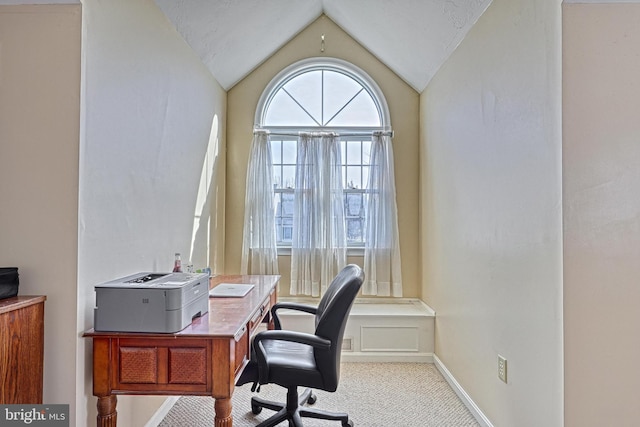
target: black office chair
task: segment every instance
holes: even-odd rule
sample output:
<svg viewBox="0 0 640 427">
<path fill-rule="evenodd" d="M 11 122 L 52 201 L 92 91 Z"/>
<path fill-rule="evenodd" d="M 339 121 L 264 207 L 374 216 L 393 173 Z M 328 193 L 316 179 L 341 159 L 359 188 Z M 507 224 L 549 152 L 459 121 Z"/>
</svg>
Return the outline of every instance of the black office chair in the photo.
<svg viewBox="0 0 640 427">
<path fill-rule="evenodd" d="M 343 427 L 353 426 L 346 413 L 333 413 L 302 406 L 306 403 L 314 405 L 316 398 L 311 388 L 333 392 L 337 389 L 340 374 L 341 350 L 344 331 L 350 310 L 364 280 L 364 274 L 361 268 L 355 265 L 347 265 L 333 280 L 317 307 L 293 303 L 278 303 L 273 306 L 272 311 L 275 329 L 259 333 L 253 338 L 252 359 L 236 385 L 254 382 L 254 391 L 257 384 L 277 384 L 287 389 L 287 404 L 263 400 L 257 397 L 252 397 L 251 404 L 252 412 L 257 415 L 265 408 L 276 411 L 275 415 L 259 424 L 258 427 L 272 427 L 287 419 L 290 427 L 303 427 L 301 417 L 341 421 Z M 278 309 L 291 309 L 301 311 L 315 315 L 315 333 L 311 334 L 282 330 L 277 313 Z M 299 396 L 297 390 L 298 386 L 309 387 Z"/>
</svg>

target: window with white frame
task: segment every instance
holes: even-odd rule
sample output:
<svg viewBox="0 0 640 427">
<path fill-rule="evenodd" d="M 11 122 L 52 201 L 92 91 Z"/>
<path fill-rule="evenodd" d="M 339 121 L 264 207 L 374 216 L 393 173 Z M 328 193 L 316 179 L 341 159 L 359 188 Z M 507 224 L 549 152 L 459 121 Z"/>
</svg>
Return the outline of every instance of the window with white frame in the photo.
<svg viewBox="0 0 640 427">
<path fill-rule="evenodd" d="M 298 132 L 334 132 L 339 133 L 344 201 L 344 215 L 348 247 L 360 247 L 364 246 L 368 178 L 369 174 L 372 132 L 390 129 L 388 109 L 382 93 L 376 84 L 366 73 L 349 63 L 335 59 L 317 58 L 299 62 L 286 69 L 275 78 L 263 94 L 256 112 L 256 127 L 270 131 L 274 186 L 276 237 L 279 248 L 291 246 L 293 232 L 293 216 Z"/>
</svg>

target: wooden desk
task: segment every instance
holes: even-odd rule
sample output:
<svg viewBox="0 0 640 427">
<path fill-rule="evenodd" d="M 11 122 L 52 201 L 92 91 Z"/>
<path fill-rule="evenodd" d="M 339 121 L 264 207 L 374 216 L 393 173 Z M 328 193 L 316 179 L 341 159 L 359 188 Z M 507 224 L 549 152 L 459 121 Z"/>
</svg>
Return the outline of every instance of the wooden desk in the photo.
<svg viewBox="0 0 640 427">
<path fill-rule="evenodd" d="M 179 332 L 170 334 L 99 332 L 90 330 L 83 335 L 93 339 L 93 394 L 98 397 L 98 410 L 97 423 L 98 427 L 115 427 L 117 423 L 116 394 L 157 395 L 193 395 L 212 396 L 215 400 L 215 427 L 233 427 L 231 399 L 235 383 L 250 358 L 250 339 L 262 321 L 271 321 L 269 314 L 270 308 L 276 301 L 276 285 L 280 276 L 217 276 L 212 279 L 211 287 L 221 283 L 251 283 L 257 286 L 243 298 L 209 298 L 209 313 L 194 320 L 192 324 Z"/>
</svg>

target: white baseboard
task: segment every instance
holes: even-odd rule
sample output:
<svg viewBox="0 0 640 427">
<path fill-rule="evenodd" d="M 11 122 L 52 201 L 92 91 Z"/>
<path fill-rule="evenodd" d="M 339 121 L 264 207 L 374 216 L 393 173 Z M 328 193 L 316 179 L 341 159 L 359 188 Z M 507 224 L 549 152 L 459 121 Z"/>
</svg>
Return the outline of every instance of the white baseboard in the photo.
<svg viewBox="0 0 640 427">
<path fill-rule="evenodd" d="M 347 363 L 358 362 L 381 363 L 393 362 L 400 363 L 434 363 L 433 353 L 410 353 L 388 352 L 356 352 L 342 351 L 341 356 L 341 361 Z"/>
<path fill-rule="evenodd" d="M 180 396 L 169 396 L 160 407 L 145 425 L 144 427 L 157 427 L 162 421 L 174 405 L 178 400 Z"/>
<path fill-rule="evenodd" d="M 462 387 L 455 378 L 438 357 L 434 353 L 433 357 L 435 366 L 440 372 L 466 407 L 467 407 L 474 417 L 482 427 L 493 427 L 493 425 Z"/>
</svg>

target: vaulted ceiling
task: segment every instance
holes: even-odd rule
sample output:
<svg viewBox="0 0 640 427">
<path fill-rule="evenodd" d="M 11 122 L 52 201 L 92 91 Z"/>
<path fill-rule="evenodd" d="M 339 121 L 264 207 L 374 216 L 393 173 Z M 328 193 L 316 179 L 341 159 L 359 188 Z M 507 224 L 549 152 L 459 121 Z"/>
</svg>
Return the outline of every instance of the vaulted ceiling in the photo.
<svg viewBox="0 0 640 427">
<path fill-rule="evenodd" d="M 332 20 L 416 90 L 421 93 L 439 68 L 490 4 L 492 0 L 154 0 L 187 42 L 200 57 L 224 89 L 228 90 L 323 13 Z"/>
</svg>

